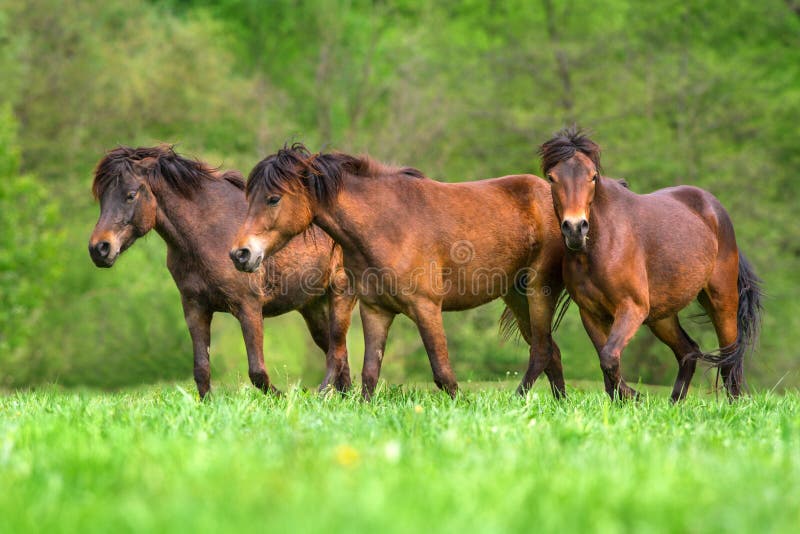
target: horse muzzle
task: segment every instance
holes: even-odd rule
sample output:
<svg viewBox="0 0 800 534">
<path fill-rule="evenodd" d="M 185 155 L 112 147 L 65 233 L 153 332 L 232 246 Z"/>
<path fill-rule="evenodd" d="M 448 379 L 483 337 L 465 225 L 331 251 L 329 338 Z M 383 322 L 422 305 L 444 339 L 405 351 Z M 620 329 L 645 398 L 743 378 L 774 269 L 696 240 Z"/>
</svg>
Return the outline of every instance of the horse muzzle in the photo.
<svg viewBox="0 0 800 534">
<path fill-rule="evenodd" d="M 245 272 L 255 272 L 261 264 L 263 259 L 263 252 L 256 253 L 248 247 L 241 247 L 230 250 L 229 256 L 237 270 Z"/>
<path fill-rule="evenodd" d="M 104 268 L 111 268 L 119 255 L 119 248 L 114 246 L 111 242 L 104 240 L 89 244 L 89 253 L 93 262 L 97 267 Z"/>
<path fill-rule="evenodd" d="M 584 218 L 568 218 L 563 221 L 561 225 L 561 231 L 564 238 L 567 248 L 573 251 L 585 251 L 586 247 L 587 236 L 589 229 L 589 222 Z"/>
</svg>

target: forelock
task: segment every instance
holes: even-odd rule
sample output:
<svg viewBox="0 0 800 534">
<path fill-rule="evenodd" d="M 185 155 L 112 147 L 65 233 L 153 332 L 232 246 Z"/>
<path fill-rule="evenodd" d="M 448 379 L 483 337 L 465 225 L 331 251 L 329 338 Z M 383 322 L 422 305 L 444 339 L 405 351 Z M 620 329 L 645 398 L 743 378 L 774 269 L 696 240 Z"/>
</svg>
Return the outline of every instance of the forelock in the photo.
<svg viewBox="0 0 800 534">
<path fill-rule="evenodd" d="M 286 192 L 300 184 L 310 169 L 306 159 L 310 158 L 310 153 L 303 144 L 296 143 L 290 146 L 285 146 L 276 153 L 264 158 L 253 168 L 248 177 L 246 187 L 246 192 L 249 197 L 259 191 L 265 194 L 272 192 Z"/>
<path fill-rule="evenodd" d="M 574 157 L 576 153 L 580 152 L 589 158 L 593 163 L 598 171 L 601 172 L 600 155 L 600 148 L 595 142 L 591 140 L 587 133 L 576 127 L 571 127 L 560 131 L 554 135 L 554 137 L 542 144 L 539 150 L 539 154 L 542 160 L 542 170 L 546 174 L 559 163 Z"/>
</svg>

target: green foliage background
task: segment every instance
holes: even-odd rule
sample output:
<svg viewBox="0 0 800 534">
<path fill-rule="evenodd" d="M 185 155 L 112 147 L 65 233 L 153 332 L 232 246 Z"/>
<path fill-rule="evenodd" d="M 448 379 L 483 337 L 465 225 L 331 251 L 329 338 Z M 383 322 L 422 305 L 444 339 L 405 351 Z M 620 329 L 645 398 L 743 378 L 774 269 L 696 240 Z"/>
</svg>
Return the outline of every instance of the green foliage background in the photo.
<svg viewBox="0 0 800 534">
<path fill-rule="evenodd" d="M 796 274 L 800 265 L 800 226 L 797 222 L 800 156 L 800 7 L 794 0 L 677 2 L 517 0 L 444 2 L 193 0 L 108 0 L 0 0 L 0 386 L 36 385 L 43 382 L 110 387 L 190 376 L 192 359 L 177 292 L 164 266 L 165 247 L 156 234 L 140 241 L 109 271 L 93 268 L 85 247 L 98 212 L 89 192 L 92 168 L 105 150 L 117 144 L 178 143 L 179 150 L 245 172 L 286 141 L 301 140 L 314 149 L 339 148 L 417 167 L 436 179 L 457 181 L 539 170 L 534 150 L 557 128 L 575 122 L 592 129 L 603 149 L 606 174 L 626 178 L 638 193 L 679 183 L 695 184 L 713 191 L 732 213 L 741 246 L 764 279 L 768 298 L 761 348 L 749 365 L 751 383 L 763 388 L 800 386 L 800 296 Z M 452 359 L 460 379 L 497 379 L 524 369 L 527 356 L 519 343 L 500 344 L 496 335 L 499 304 L 446 317 Z M 310 386 L 321 378 L 323 357 L 313 347 L 297 314 L 266 321 L 267 365 L 279 382 L 302 380 Z M 430 372 L 421 344 L 409 321 L 399 321 L 391 332 L 384 374 L 390 381 L 427 380 Z M 670 384 L 676 371 L 673 356 L 644 331 L 625 353 L 624 370 L 628 380 Z M 596 359 L 572 309 L 558 335 L 568 379 L 600 377 Z M 216 377 L 246 370 L 244 352 L 236 322 L 218 315 L 213 330 L 212 360 Z M 716 345 L 710 327 L 688 323 L 689 330 L 709 349 Z M 354 369 L 360 369 L 361 341 L 357 322 L 349 337 Z"/>
</svg>

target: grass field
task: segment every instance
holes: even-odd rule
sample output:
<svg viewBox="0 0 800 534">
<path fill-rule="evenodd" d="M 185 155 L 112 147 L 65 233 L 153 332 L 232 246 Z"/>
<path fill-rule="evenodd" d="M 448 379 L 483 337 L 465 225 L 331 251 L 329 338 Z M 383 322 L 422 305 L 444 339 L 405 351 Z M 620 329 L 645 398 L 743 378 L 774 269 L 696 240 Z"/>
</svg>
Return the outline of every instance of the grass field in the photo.
<svg viewBox="0 0 800 534">
<path fill-rule="evenodd" d="M 218 389 L 206 403 L 198 402 L 190 382 L 113 393 L 45 391 L 0 394 L 0 531 L 275 531 L 280 532 L 335 531 L 413 532 L 422 531 L 588 531 L 619 532 L 796 531 L 800 522 L 800 394 L 756 394 L 733 405 L 711 394 L 697 393 L 680 406 L 671 406 L 661 389 L 634 404 L 611 405 L 594 384 L 570 390 L 570 399 L 556 403 L 542 386 L 524 399 L 514 396 L 512 384 L 474 386 L 455 401 L 426 389 L 386 389 L 369 405 L 356 397 L 320 396 L 293 387 L 281 398 L 264 397 L 245 384 Z"/>
</svg>

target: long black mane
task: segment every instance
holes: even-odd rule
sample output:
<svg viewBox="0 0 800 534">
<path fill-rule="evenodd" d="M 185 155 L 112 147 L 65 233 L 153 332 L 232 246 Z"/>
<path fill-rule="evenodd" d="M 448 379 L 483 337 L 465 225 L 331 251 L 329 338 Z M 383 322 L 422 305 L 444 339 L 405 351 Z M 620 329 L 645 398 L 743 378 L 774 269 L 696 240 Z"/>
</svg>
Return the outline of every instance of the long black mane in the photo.
<svg viewBox="0 0 800 534">
<path fill-rule="evenodd" d="M 246 190 L 248 197 L 256 191 L 262 189 L 269 192 L 286 192 L 294 185 L 303 181 L 312 169 L 308 162 L 312 155 L 310 151 L 301 143 L 295 143 L 290 146 L 286 145 L 275 153 L 262 159 L 251 171 L 247 179 Z"/>
<path fill-rule="evenodd" d="M 285 192 L 294 187 L 303 186 L 312 194 L 316 201 L 327 206 L 335 199 L 342 187 L 344 173 L 360 176 L 374 177 L 393 174 L 401 174 L 417 178 L 425 178 L 421 171 L 408 167 L 394 167 L 378 162 L 367 156 L 354 156 L 339 152 L 313 154 L 301 143 L 295 143 L 290 146 L 285 146 L 276 153 L 265 158 L 254 167 L 247 180 L 247 194 L 251 196 L 255 191 L 274 192 Z"/>
<path fill-rule="evenodd" d="M 92 190 L 95 199 L 99 199 L 108 188 L 114 184 L 125 174 L 134 173 L 143 177 L 154 191 L 166 186 L 185 198 L 191 198 L 196 190 L 202 187 L 205 181 L 224 179 L 243 191 L 245 186 L 242 175 L 236 171 L 229 171 L 219 174 L 218 170 L 199 160 L 187 158 L 175 152 L 172 145 L 163 144 L 151 147 L 137 147 L 119 146 L 109 151 L 95 169 Z"/>
</svg>

